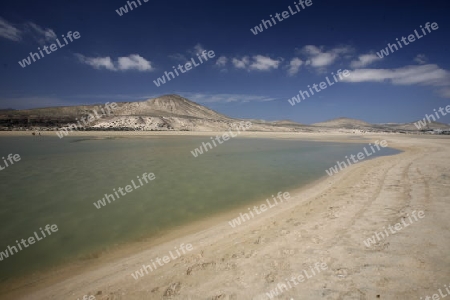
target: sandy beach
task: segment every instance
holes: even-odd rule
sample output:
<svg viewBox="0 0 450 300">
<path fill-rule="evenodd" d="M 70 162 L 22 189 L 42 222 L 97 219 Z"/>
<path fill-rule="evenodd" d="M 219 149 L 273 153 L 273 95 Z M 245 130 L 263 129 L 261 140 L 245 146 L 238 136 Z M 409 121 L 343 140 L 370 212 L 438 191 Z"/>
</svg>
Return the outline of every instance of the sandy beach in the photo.
<svg viewBox="0 0 450 300">
<path fill-rule="evenodd" d="M 331 177 L 327 176 L 314 183 L 296 190 L 289 190 L 291 199 L 234 228 L 227 222 L 247 211 L 247 207 L 176 230 L 162 237 L 94 258 L 82 263 L 35 276 L 18 283 L 1 299 L 81 299 L 85 295 L 94 295 L 96 300 L 141 299 L 210 299 L 214 300 L 249 299 L 271 299 L 266 295 L 282 284 L 288 285 L 273 299 L 418 299 L 433 295 L 450 283 L 450 221 L 447 210 L 450 200 L 450 139 L 428 135 L 377 134 L 360 136 L 341 133 L 280 133 L 246 132 L 242 137 L 259 137 L 366 143 L 384 139 L 390 147 L 404 151 L 397 155 L 372 159 L 355 164 Z M 73 136 L 124 136 L 197 135 L 214 136 L 211 132 L 198 133 L 148 132 L 76 132 Z M 180 250 L 180 244 L 192 244 L 192 251 L 180 252 L 138 279 L 130 275 L 153 261 Z M 390 224 L 410 224 L 379 240 L 369 247 L 363 242 L 378 232 L 383 232 Z M 304 269 L 310 275 L 302 282 L 287 281 L 304 273 Z M 424 211 L 424 217 L 410 222 L 413 211 Z M 313 274 L 311 270 L 317 263 L 328 266 Z M 28 135 L 32 133 L 2 132 L 1 135 Z M 43 135 L 55 135 L 55 132 L 44 132 Z"/>
</svg>

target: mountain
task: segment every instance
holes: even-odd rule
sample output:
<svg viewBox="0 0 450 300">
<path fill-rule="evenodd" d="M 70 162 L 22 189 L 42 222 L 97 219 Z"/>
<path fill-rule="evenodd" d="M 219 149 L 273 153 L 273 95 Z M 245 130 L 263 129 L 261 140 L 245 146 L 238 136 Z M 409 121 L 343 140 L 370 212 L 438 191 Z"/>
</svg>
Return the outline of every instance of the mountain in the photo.
<svg viewBox="0 0 450 300">
<path fill-rule="evenodd" d="M 255 120 L 236 119 L 228 117 L 180 96 L 171 94 L 139 102 L 123 102 L 117 103 L 118 107 L 111 115 L 99 118 L 89 123 L 83 130 L 121 130 L 158 131 L 170 130 L 187 131 L 225 131 L 230 129 L 240 122 L 245 121 L 251 121 L 253 125 L 250 130 L 263 131 L 298 131 L 305 130 L 304 125 L 290 121 L 277 123 Z M 95 111 L 99 113 L 105 105 L 81 105 L 83 106 L 56 107 L 11 111 L 0 113 L 0 125 L 4 130 L 19 129 L 55 130 L 57 128 L 73 124 Z"/>
<path fill-rule="evenodd" d="M 409 133 L 413 133 L 421 131 L 429 131 L 439 129 L 446 131 L 450 129 L 450 126 L 446 124 L 437 122 L 425 123 L 428 124 L 419 130 L 417 128 L 414 124 L 418 122 L 404 123 L 403 124 L 397 123 L 371 124 L 364 121 L 355 119 L 347 118 L 343 117 L 319 123 L 312 124 L 311 126 L 318 127 L 322 129 L 338 129 L 342 131 L 348 130 L 348 131 L 353 133 L 362 132 L 386 132 Z"/>
<path fill-rule="evenodd" d="M 390 123 L 380 124 L 371 124 L 360 120 L 343 117 L 310 125 L 304 125 L 290 120 L 270 121 L 247 119 L 237 119 L 231 118 L 180 96 L 171 94 L 139 102 L 119 102 L 111 115 L 101 115 L 101 110 L 106 105 L 87 105 L 43 108 L 24 110 L 0 110 L 0 130 L 39 130 L 50 131 L 76 123 L 97 112 L 102 117 L 94 118 L 83 127 L 79 126 L 78 130 L 114 130 L 157 131 L 226 131 L 233 128 L 237 124 L 244 121 L 249 121 L 253 124 L 249 131 L 294 132 L 328 132 L 338 130 L 342 132 L 361 134 L 368 132 L 384 132 L 415 133 L 419 131 L 414 124 L 415 122 L 403 124 Z M 437 129 L 448 131 L 450 126 L 446 124 L 431 122 L 424 127 L 422 131 Z"/>
<path fill-rule="evenodd" d="M 121 108 L 115 115 L 128 115 L 151 116 L 178 117 L 189 117 L 203 119 L 211 119 L 224 120 L 229 118 L 203 106 L 189 100 L 178 95 L 167 95 L 152 99 L 141 102 L 127 102 L 119 104 Z"/>
<path fill-rule="evenodd" d="M 323 122 L 317 123 L 312 124 L 312 126 L 334 128 L 356 129 L 368 128 L 371 128 L 372 126 L 373 125 L 366 122 L 360 120 L 342 117 Z"/>
<path fill-rule="evenodd" d="M 406 123 L 400 124 L 392 123 L 378 124 L 379 127 L 387 127 L 398 130 L 415 131 L 419 129 L 413 124 L 418 122 L 412 122 L 410 123 Z M 433 121 L 429 123 L 427 121 L 427 125 L 420 129 L 425 130 L 430 130 L 439 129 L 446 130 L 450 129 L 450 127 L 448 124 L 436 122 Z"/>
</svg>

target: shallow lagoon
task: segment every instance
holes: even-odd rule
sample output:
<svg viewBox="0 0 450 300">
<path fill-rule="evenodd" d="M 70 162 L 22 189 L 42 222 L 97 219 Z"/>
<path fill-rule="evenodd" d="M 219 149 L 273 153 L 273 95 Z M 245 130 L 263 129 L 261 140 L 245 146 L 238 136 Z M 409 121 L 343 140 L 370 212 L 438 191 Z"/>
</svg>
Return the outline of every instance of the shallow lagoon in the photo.
<svg viewBox="0 0 450 300">
<path fill-rule="evenodd" d="M 118 244 L 127 243 L 158 235 L 169 229 L 256 202 L 260 202 L 274 194 L 300 187 L 326 175 L 325 170 L 333 166 L 346 155 L 358 153 L 366 145 L 288 140 L 235 138 L 195 158 L 190 152 L 204 142 L 210 141 L 208 137 L 180 137 L 110 138 L 105 139 L 68 137 L 62 138 L 42 137 L 0 137 L 0 155 L 20 154 L 20 161 L 0 172 L 0 251 L 16 244 L 15 240 L 26 239 L 42 226 L 56 224 L 59 230 L 46 238 L 1 261 L 0 281 L 57 264 L 85 258 L 105 250 L 111 250 Z M 138 176 L 148 172 L 155 173 L 156 179 L 98 210 L 92 203 L 103 198 L 105 193 L 111 194 L 114 188 L 123 187 Z M 371 157 L 396 154 L 397 150 L 386 148 Z"/>
</svg>

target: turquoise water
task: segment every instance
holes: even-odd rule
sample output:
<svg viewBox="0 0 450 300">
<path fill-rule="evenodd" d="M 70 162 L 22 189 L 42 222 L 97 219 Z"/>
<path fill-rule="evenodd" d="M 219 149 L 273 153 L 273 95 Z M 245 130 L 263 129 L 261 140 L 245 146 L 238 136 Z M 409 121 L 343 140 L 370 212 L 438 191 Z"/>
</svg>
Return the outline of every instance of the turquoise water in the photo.
<svg viewBox="0 0 450 300">
<path fill-rule="evenodd" d="M 97 139 L 66 137 L 60 140 L 56 137 L 0 137 L 0 157 L 12 153 L 20 154 L 22 160 L 0 172 L 0 251 L 4 251 L 8 245 L 16 245 L 15 241 L 32 236 L 34 232 L 48 224 L 57 224 L 59 231 L 0 262 L 0 282 L 14 277 L 69 261 L 84 259 L 102 251 L 113 249 L 116 244 L 131 242 L 161 234 L 168 229 L 255 202 L 260 202 L 278 192 L 296 188 L 326 175 L 325 171 L 346 155 L 359 153 L 366 144 L 344 144 L 286 140 L 234 138 L 196 158 L 189 152 L 204 142 L 210 141 L 209 137 L 158 137 Z M 92 203 L 113 192 L 113 188 L 124 187 L 137 177 L 150 172 L 155 173 L 156 179 L 101 209 L 96 209 Z M 387 148 L 376 155 L 392 155 L 399 151 Z"/>
</svg>

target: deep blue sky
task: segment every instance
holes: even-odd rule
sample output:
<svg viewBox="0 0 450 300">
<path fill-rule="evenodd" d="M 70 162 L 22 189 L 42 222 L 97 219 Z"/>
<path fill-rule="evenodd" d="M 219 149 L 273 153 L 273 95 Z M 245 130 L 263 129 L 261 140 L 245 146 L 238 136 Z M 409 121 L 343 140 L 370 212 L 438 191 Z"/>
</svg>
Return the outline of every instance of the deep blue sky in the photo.
<svg viewBox="0 0 450 300">
<path fill-rule="evenodd" d="M 408 122 L 422 118 L 436 109 L 450 104 L 450 36 L 449 1 L 341 0 L 312 0 L 313 5 L 254 36 L 250 29 L 258 25 L 271 14 L 281 13 L 294 5 L 294 0 L 164 1 L 149 1 L 120 17 L 115 10 L 127 4 L 124 0 L 34 1 L 16 0 L 1 2 L 0 7 L 0 43 L 2 71 L 0 75 L 0 108 L 20 108 L 143 100 L 164 94 L 177 93 L 227 115 L 235 117 L 275 120 L 289 119 L 304 123 L 312 123 L 343 116 L 361 119 L 372 123 L 391 122 Z M 213 50 L 217 57 L 157 88 L 153 81 L 180 63 L 195 56 L 196 50 Z M 354 70 L 348 82 L 340 82 L 293 106 L 286 101 L 314 83 L 318 84 L 338 69 Z M 68 31 L 79 31 L 82 37 L 24 68 L 17 63 L 41 46 L 50 45 Z M 382 59 L 377 59 L 375 54 L 397 38 L 406 37 L 428 22 L 438 22 L 438 29 Z M 289 67 L 296 62 L 302 65 L 297 69 Z M 450 115 L 440 120 L 450 124 Z M 357 63 L 360 57 L 364 63 Z"/>
</svg>

